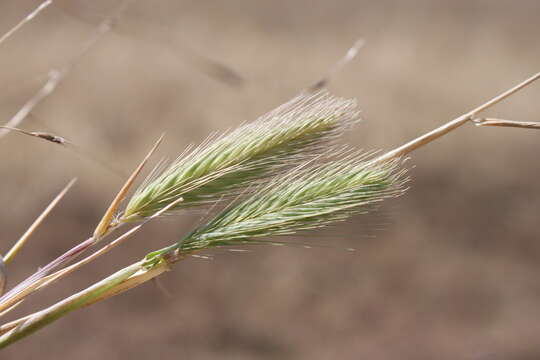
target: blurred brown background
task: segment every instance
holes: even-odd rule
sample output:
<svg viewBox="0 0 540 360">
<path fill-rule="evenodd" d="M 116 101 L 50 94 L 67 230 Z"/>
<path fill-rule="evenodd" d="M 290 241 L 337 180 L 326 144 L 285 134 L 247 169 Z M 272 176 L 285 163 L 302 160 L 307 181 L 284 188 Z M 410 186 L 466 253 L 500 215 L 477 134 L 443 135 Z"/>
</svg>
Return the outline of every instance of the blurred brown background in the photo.
<svg viewBox="0 0 540 360">
<path fill-rule="evenodd" d="M 30 130 L 54 131 L 78 144 L 77 153 L 34 138 L 12 134 L 0 139 L 1 252 L 6 250 L 69 179 L 77 175 L 79 182 L 9 268 L 11 285 L 89 235 L 123 179 L 98 162 L 103 161 L 121 173 L 130 172 L 162 132 L 168 133 L 158 156 L 174 158 L 191 142 L 198 143 L 213 131 L 223 130 L 267 112 L 315 81 L 361 36 L 368 42 L 357 58 L 333 78 L 329 88 L 335 95 L 358 98 L 364 120 L 342 140 L 364 149 L 389 149 L 457 116 L 539 70 L 540 1 L 247 1 L 206 1 L 138 0 L 120 19 L 117 26 L 80 59 L 60 86 L 21 127 Z M 161 278 L 171 296 L 167 297 L 152 283 L 69 316 L 2 352 L 2 359 L 145 359 L 157 357 L 169 359 L 540 359 L 540 269 L 538 159 L 540 134 L 532 130 L 481 128 L 467 126 L 412 154 L 411 190 L 404 197 L 385 204 L 380 214 L 352 220 L 339 228 L 305 236 L 300 239 L 331 247 L 315 249 L 260 247 L 243 254 L 216 251 L 214 261 L 189 259 Z M 5 123 L 42 84 L 48 71 L 65 63 L 95 34 L 97 24 L 112 11 L 111 1 L 57 1 L 0 48 L 0 117 Z M 22 305 L 19 314 L 47 305 L 140 258 L 144 253 L 174 241 L 201 222 L 202 210 L 151 224 L 128 244 Z M 490 110 L 487 115 L 526 121 L 540 121 L 539 83 Z M 40 3 L 34 0 L 0 2 L 0 34 L 5 32 Z M 201 58 L 212 59 L 237 71 L 245 81 L 241 88 L 208 75 Z"/>
</svg>

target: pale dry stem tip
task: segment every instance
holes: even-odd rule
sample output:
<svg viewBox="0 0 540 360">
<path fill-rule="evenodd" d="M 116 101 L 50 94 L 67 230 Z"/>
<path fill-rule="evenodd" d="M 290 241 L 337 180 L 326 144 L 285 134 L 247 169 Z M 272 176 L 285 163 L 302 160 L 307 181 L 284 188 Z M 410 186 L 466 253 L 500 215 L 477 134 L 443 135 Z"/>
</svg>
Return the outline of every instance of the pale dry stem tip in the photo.
<svg viewBox="0 0 540 360">
<path fill-rule="evenodd" d="M 7 274 L 4 261 L 2 256 L 0 254 L 0 294 L 1 296 L 4 292 L 7 282 Z"/>
<path fill-rule="evenodd" d="M 63 189 L 51 202 L 46 208 L 37 218 L 20 238 L 7 253 L 4 258 L 4 262 L 7 264 L 10 263 L 26 243 L 30 237 L 42 222 L 69 190 L 73 186 L 77 180 L 76 178 L 73 178 Z"/>
<path fill-rule="evenodd" d="M 34 314 L 30 314 L 28 315 L 23 317 L 7 323 L 2 324 L 0 327 L 0 335 L 2 335 L 8 331 L 14 328 L 25 321 L 33 315 Z M 22 299 L 21 301 L 17 303 L 3 312 L 0 312 L 0 317 L 1 317 L 12 310 L 23 302 Z"/>
<path fill-rule="evenodd" d="M 25 297 L 32 293 L 38 286 L 42 284 L 45 278 L 42 278 L 30 284 L 13 296 L 0 303 L 0 317 L 8 313 L 15 308 L 17 304 L 21 303 Z"/>
<path fill-rule="evenodd" d="M 473 120 L 481 112 L 491 107 L 529 85 L 540 78 L 540 71 L 522 82 L 509 89 L 465 114 L 407 143 L 382 155 L 374 160 L 373 162 L 382 162 L 403 156 L 415 150 L 420 147 L 425 145 L 445 135 L 455 129 L 468 122 Z"/>
<path fill-rule="evenodd" d="M 156 142 L 152 148 L 139 165 L 133 172 L 122 187 L 112 202 L 99 223 L 96 228 L 93 235 L 95 242 L 98 242 L 101 238 L 104 235 L 110 230 L 114 216 L 127 193 L 133 184 L 136 178 L 139 174 L 149 159 L 156 150 L 161 143 L 164 137 L 163 133 Z"/>
<path fill-rule="evenodd" d="M 6 40 L 27 23 L 33 19 L 42 11 L 50 5 L 52 4 L 52 0 L 46 0 L 39 5 L 29 14 L 24 18 L 17 24 L 6 33 L 0 37 L 0 44 L 4 42 Z"/>
<path fill-rule="evenodd" d="M 351 61 L 355 58 L 359 51 L 366 43 L 364 39 L 358 39 L 342 58 L 339 59 L 327 72 L 325 76 L 320 79 L 312 85 L 306 90 L 309 92 L 315 92 L 325 88 L 333 76 Z"/>
<path fill-rule="evenodd" d="M 26 119 L 36 106 L 39 104 L 54 91 L 67 73 L 67 68 L 62 70 L 52 70 L 49 72 L 47 81 L 19 110 L 5 125 L 4 129 L 0 130 L 0 137 L 5 135 L 10 131 L 6 129 L 17 127 L 22 121 Z"/>
<path fill-rule="evenodd" d="M 23 300 L 21 300 L 13 305 L 9 308 L 1 312 L 0 313 L 0 317 L 2 317 L 9 312 L 10 312 L 23 303 Z M 0 334 L 2 333 L 1 328 L 3 327 L 0 327 Z"/>
<path fill-rule="evenodd" d="M 95 33 L 89 40 L 84 43 L 79 52 L 72 56 L 63 66 L 58 69 L 53 69 L 49 71 L 47 81 L 23 106 L 5 125 L 11 127 L 18 127 L 22 121 L 26 119 L 36 106 L 37 106 L 46 98 L 51 95 L 61 82 L 75 65 L 98 41 L 102 37 L 111 30 L 114 23 L 134 0 L 124 0 L 118 7 L 116 11 L 99 25 Z M 16 30 L 26 22 L 35 17 L 37 13 L 53 2 L 49 0 L 43 3 L 20 23 L 16 26 Z M 13 33 L 14 31 L 11 31 L 0 39 L 0 43 Z M 0 138 L 9 132 L 5 129 L 0 130 Z"/>
<path fill-rule="evenodd" d="M 5 126 L 0 126 L 0 129 L 5 129 L 17 132 L 26 135 L 39 138 L 47 141 L 61 145 L 71 144 L 71 142 L 64 138 L 60 136 L 51 133 L 38 131 L 28 131 L 13 127 Z"/>
<path fill-rule="evenodd" d="M 476 125 L 480 127 L 487 126 L 510 127 L 520 128 L 533 129 L 540 129 L 540 122 L 527 122 L 508 120 L 504 119 L 490 118 L 478 118 L 470 120 Z"/>
</svg>

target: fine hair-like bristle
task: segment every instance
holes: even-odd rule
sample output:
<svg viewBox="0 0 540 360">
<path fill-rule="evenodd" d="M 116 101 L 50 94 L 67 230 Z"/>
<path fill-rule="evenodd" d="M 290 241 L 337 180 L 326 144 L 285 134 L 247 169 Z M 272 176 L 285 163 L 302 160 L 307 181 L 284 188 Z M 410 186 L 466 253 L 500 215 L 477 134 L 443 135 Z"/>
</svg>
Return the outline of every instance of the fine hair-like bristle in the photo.
<svg viewBox="0 0 540 360">
<path fill-rule="evenodd" d="M 253 122 L 244 125 L 214 140 L 209 140 L 172 163 L 168 168 L 152 177 L 139 188 L 130 200 L 122 217 L 124 221 L 150 216 L 181 196 L 184 200 L 178 207 L 185 207 L 212 202 L 224 195 L 233 194 L 238 190 L 289 166 L 295 165 L 321 153 L 343 130 L 359 119 L 355 101 L 334 97 L 323 91 L 315 94 L 303 94 Z"/>
<path fill-rule="evenodd" d="M 313 164 L 299 169 L 294 169 L 283 175 L 276 178 L 253 193 L 250 197 L 227 209 L 206 224 L 198 228 L 167 250 L 178 249 L 182 254 L 217 246 L 257 243 L 263 243 L 259 238 L 278 235 L 289 235 L 304 230 L 319 228 L 348 218 L 353 215 L 367 212 L 376 204 L 387 198 L 399 196 L 405 191 L 404 185 L 407 181 L 406 171 L 400 167 L 401 163 L 399 159 L 383 162 L 374 162 L 368 160 L 357 153 L 347 159 L 329 162 L 322 165 Z"/>
</svg>

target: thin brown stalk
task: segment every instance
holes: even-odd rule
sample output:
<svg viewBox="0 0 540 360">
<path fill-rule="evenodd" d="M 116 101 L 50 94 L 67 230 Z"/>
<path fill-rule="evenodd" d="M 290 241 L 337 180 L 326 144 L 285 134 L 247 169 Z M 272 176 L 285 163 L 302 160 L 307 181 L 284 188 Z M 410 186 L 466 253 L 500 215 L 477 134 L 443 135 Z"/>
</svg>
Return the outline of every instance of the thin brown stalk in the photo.
<svg viewBox="0 0 540 360">
<path fill-rule="evenodd" d="M 114 229 L 111 224 L 114 214 L 134 180 L 141 170 L 144 165 L 162 141 L 163 135 L 162 135 L 145 158 L 139 165 L 121 189 L 95 230 L 94 235 L 76 246 L 40 269 L 28 278 L 16 286 L 0 298 L 0 312 L 4 311 L 15 303 L 28 296 L 49 280 L 43 279 L 60 267 L 75 259 L 95 244 Z M 100 235 L 96 240 L 95 234 Z"/>
<path fill-rule="evenodd" d="M 173 255 L 160 264 L 149 269 L 145 269 L 142 267 L 136 272 L 124 280 L 107 290 L 97 297 L 86 303 L 82 306 L 88 306 L 120 294 L 133 288 L 143 284 L 170 270 L 170 265 L 182 259 L 182 258 L 178 253 Z M 85 294 L 87 289 L 84 290 L 56 303 L 48 308 L 38 312 L 31 314 L 25 316 L 4 324 L 0 326 L 0 335 L 5 333 L 32 319 L 37 315 L 41 315 L 53 310 L 61 304 L 65 303 L 67 299 L 75 299 Z M 124 268 L 126 269 L 141 262 L 139 262 Z"/>
<path fill-rule="evenodd" d="M 21 296 L 26 297 L 36 289 L 39 285 L 43 283 L 43 278 L 59 267 L 67 263 L 75 258 L 94 244 L 93 238 L 89 238 L 66 252 L 62 255 L 43 267 L 3 295 L 0 299 L 0 313 L 17 303 Z"/>
<path fill-rule="evenodd" d="M 477 119 L 472 119 L 476 126 L 485 126 L 508 127 L 523 128 L 530 129 L 540 129 L 540 122 L 527 122 L 508 120 L 504 119 L 490 118 L 481 118 Z"/>
<path fill-rule="evenodd" d="M 10 330 L 14 328 L 25 321 L 33 316 L 35 314 L 30 314 L 12 321 L 4 324 L 0 326 L 0 335 L 1 335 Z M 17 304 L 13 306 L 13 308 L 18 305 L 19 304 Z M 7 309 L 12 311 L 12 308 Z"/>
<path fill-rule="evenodd" d="M 2 257 L 0 254 L 0 293 L 1 295 L 4 291 L 7 284 L 7 271 Z"/>
<path fill-rule="evenodd" d="M 65 195 L 69 190 L 73 186 L 77 180 L 76 178 L 73 178 L 63 189 L 50 203 L 44 210 L 36 219 L 27 230 L 5 255 L 3 260 L 6 264 L 10 263 L 26 243 L 32 234 Z"/>
<path fill-rule="evenodd" d="M 8 128 L 14 128 L 20 125 L 24 119 L 26 119 L 32 110 L 55 90 L 58 85 L 67 73 L 67 68 L 60 70 L 51 70 L 48 74 L 48 79 L 46 82 L 20 109 L 5 125 L 4 128 L 0 129 L 0 138 L 9 132 Z"/>
<path fill-rule="evenodd" d="M 98 26 L 94 34 L 71 59 L 69 59 L 65 65 L 58 69 L 49 70 L 47 81 L 20 109 L 5 125 L 5 127 L 12 128 L 18 127 L 38 105 L 54 92 L 54 91 L 71 70 L 92 48 L 103 36 L 111 30 L 114 23 L 134 0 L 125 0 L 120 4 L 115 12 Z M 0 137 L 4 136 L 10 131 L 4 128 L 0 130 Z"/>
<path fill-rule="evenodd" d="M 94 299 L 107 291 L 139 271 L 144 269 L 141 261 L 136 263 L 124 268 L 105 279 L 88 287 L 82 291 L 75 294 L 65 299 L 46 309 L 37 312 L 4 335 L 0 337 L 0 349 L 23 338 L 76 309 L 83 307 Z"/>
<path fill-rule="evenodd" d="M 539 72 L 513 87 L 488 101 L 470 111 L 447 123 L 411 141 L 397 148 L 390 151 L 375 159 L 376 162 L 383 162 L 392 159 L 402 157 L 418 148 L 427 144 L 443 136 L 475 118 L 479 113 L 491 107 L 529 85 L 540 78 L 540 72 Z"/>
<path fill-rule="evenodd" d="M 326 87 L 333 76 L 338 72 L 345 66 L 355 58 L 359 51 L 365 44 L 365 39 L 360 39 L 355 42 L 351 48 L 349 48 L 345 55 L 336 62 L 327 72 L 323 77 L 313 84 L 306 90 L 309 92 L 316 92 Z"/>
<path fill-rule="evenodd" d="M 9 297 L 4 301 L 0 304 L 0 317 L 8 313 L 21 303 L 22 303 L 27 296 L 31 294 L 40 286 L 48 280 L 44 277 L 31 282 L 26 285 L 22 287 L 19 291 L 15 292 L 13 296 Z"/>
<path fill-rule="evenodd" d="M 95 241 L 99 242 L 103 235 L 109 232 L 112 227 L 116 225 L 111 225 L 114 216 L 123 200 L 133 184 L 135 180 L 149 159 L 161 143 L 163 139 L 164 135 L 161 135 L 152 148 L 124 184 L 112 202 L 97 226 L 93 234 Z"/>
<path fill-rule="evenodd" d="M 127 19 L 122 22 L 126 25 L 123 29 L 114 29 L 114 32 L 120 35 L 127 36 L 136 37 L 138 41 L 142 40 L 153 46 L 166 44 L 166 50 L 172 52 L 176 55 L 180 54 L 181 60 L 186 62 L 215 81 L 218 81 L 232 88 L 238 89 L 243 87 L 247 81 L 244 76 L 213 54 L 204 54 L 190 47 L 185 39 L 181 39 L 179 33 L 174 29 L 167 27 L 160 23 L 155 22 L 139 17 L 132 19 Z M 64 8 L 63 10 L 66 14 L 75 18 L 80 21 L 89 22 L 79 15 Z M 144 26 L 150 24 L 151 26 Z"/>
<path fill-rule="evenodd" d="M 184 200 L 180 198 L 165 207 L 155 214 L 148 218 L 142 223 L 134 227 L 92 254 L 74 264 L 47 276 L 44 278 L 44 282 L 39 284 L 36 288 L 36 290 L 40 290 L 45 287 L 62 278 L 96 259 L 122 244 L 140 230 L 145 225 L 150 221 L 161 216 L 166 212 Z"/>
<path fill-rule="evenodd" d="M 35 137 L 54 143 L 61 145 L 72 144 L 68 140 L 60 136 L 51 133 L 38 131 L 28 131 L 21 129 L 12 127 L 4 126 L 0 126 L 0 129 L 5 129 L 17 132 L 24 135 Z"/>
</svg>

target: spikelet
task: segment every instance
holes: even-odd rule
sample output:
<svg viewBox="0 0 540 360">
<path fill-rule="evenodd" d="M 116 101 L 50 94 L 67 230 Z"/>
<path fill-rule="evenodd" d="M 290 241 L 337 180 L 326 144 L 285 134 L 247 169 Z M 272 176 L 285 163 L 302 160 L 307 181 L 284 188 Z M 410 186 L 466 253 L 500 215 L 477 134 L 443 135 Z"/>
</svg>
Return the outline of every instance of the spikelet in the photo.
<svg viewBox="0 0 540 360">
<path fill-rule="evenodd" d="M 129 202 L 120 221 L 128 221 L 150 216 L 181 196 L 184 200 L 178 207 L 186 207 L 212 202 L 224 195 L 233 194 L 248 184 L 252 184 L 289 166 L 295 165 L 320 153 L 346 128 L 356 121 L 358 117 L 355 101 L 336 98 L 325 92 L 314 94 L 303 94 L 253 122 L 245 124 L 213 141 L 208 141 L 180 158 L 163 171 L 156 173 L 138 189 Z"/>
<path fill-rule="evenodd" d="M 399 196 L 405 191 L 404 186 L 407 181 L 405 170 L 400 168 L 400 159 L 384 162 L 375 162 L 364 159 L 357 160 L 360 155 L 356 154 L 352 158 L 320 165 L 311 165 L 302 169 L 295 169 L 272 180 L 270 184 L 264 186 L 248 198 L 221 213 L 209 222 L 195 230 L 179 242 L 170 247 L 149 255 L 149 259 L 172 250 L 178 250 L 182 254 L 218 246 L 258 243 L 264 243 L 258 238 L 279 235 L 291 235 L 299 231 L 315 229 L 346 219 L 354 215 L 368 212 L 377 203 L 387 198 Z"/>
</svg>

